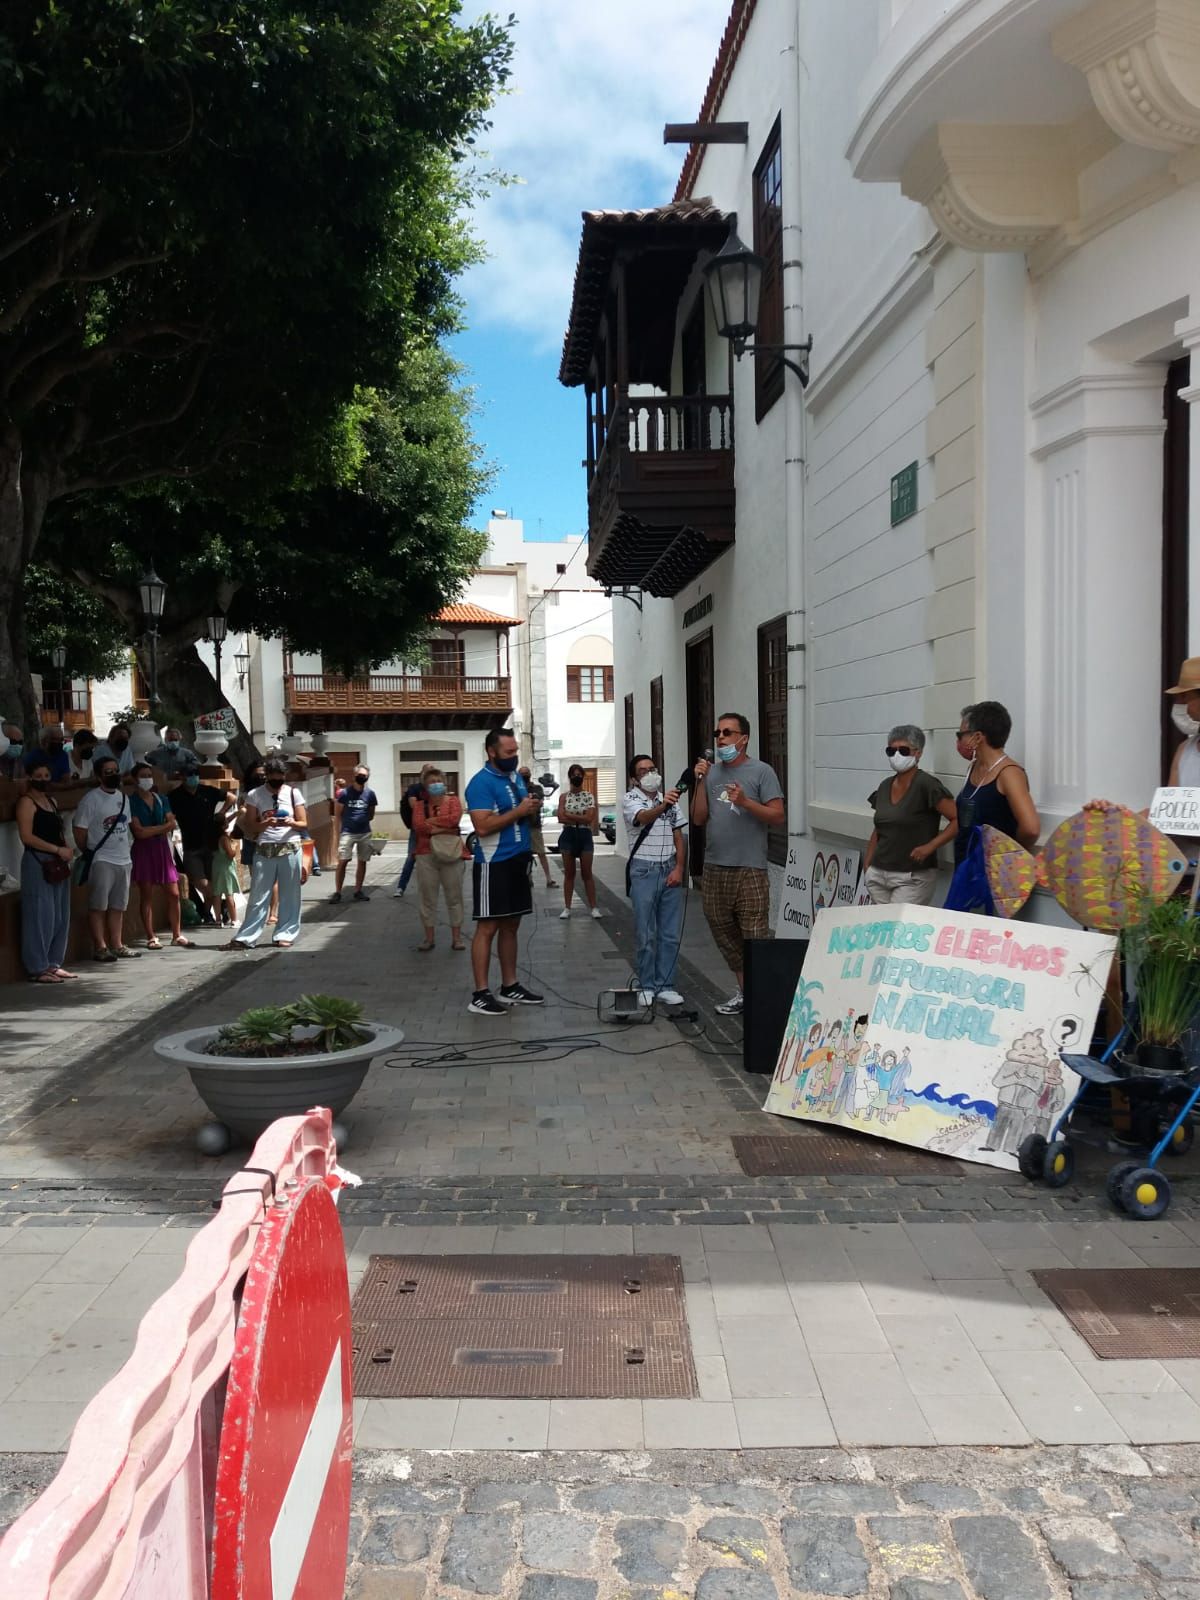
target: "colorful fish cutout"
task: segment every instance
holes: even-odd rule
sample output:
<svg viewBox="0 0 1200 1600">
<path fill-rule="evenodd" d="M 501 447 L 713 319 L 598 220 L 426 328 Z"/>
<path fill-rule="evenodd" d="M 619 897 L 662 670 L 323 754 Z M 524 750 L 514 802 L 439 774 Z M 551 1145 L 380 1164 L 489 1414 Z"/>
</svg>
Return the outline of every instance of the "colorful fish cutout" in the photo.
<svg viewBox="0 0 1200 1600">
<path fill-rule="evenodd" d="M 1099 931 L 1114 932 L 1136 921 L 1145 902 L 1162 903 L 1175 891 L 1188 864 L 1169 838 L 1131 811 L 1088 809 L 1063 821 L 1036 859 L 1013 840 L 985 825 L 981 829 L 985 867 L 998 914 L 1015 916 L 1038 883 L 1046 887 L 1079 924 Z"/>
</svg>

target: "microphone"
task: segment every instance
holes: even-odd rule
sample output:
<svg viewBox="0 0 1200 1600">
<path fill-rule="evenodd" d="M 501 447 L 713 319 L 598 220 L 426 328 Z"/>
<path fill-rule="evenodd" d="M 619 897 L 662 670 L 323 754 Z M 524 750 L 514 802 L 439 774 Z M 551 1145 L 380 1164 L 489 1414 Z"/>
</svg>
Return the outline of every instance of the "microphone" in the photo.
<svg viewBox="0 0 1200 1600">
<path fill-rule="evenodd" d="M 684 769 L 676 786 L 681 792 L 690 791 L 696 780 L 693 768 L 689 767 Z M 702 758 L 711 764 L 715 757 L 715 752 L 711 749 L 705 749 Z"/>
</svg>

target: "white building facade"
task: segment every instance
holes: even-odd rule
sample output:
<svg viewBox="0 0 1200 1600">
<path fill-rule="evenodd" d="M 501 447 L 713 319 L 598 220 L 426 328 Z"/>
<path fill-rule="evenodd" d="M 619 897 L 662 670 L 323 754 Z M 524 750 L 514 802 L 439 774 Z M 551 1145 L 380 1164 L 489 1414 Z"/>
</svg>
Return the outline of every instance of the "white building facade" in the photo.
<svg viewBox="0 0 1200 1600">
<path fill-rule="evenodd" d="M 744 142 L 694 144 L 673 201 L 654 213 L 588 213 L 561 377 L 584 387 L 592 425 L 589 568 L 640 598 L 615 613 L 616 692 L 630 746 L 653 747 L 671 778 L 710 742 L 710 714 L 741 710 L 755 722 L 754 748 L 786 773 L 789 835 L 861 847 L 872 828 L 867 798 L 883 774 L 885 733 L 897 721 L 922 724 L 932 739 L 926 762 L 957 792 L 964 774 L 952 742 L 962 706 L 985 697 L 1005 703 L 1046 833 L 1094 794 L 1145 806 L 1173 747 L 1162 696 L 1184 656 L 1200 652 L 1200 559 L 1191 558 L 1200 499 L 1189 491 L 1200 448 L 1193 445 L 1191 352 L 1200 335 L 1200 11 L 1192 0 L 813 0 L 736 0 L 698 121 L 746 126 Z M 768 260 L 759 342 L 813 343 L 809 387 L 762 355 L 732 362 L 703 294 L 702 268 L 732 227 Z"/>
</svg>

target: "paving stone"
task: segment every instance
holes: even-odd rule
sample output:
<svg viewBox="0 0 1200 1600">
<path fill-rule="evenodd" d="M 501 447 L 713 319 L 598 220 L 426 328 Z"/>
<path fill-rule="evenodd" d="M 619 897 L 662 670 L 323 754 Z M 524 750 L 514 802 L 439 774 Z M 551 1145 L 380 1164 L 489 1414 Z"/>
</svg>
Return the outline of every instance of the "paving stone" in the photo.
<svg viewBox="0 0 1200 1600">
<path fill-rule="evenodd" d="M 543 1574 L 527 1575 L 520 1591 L 520 1600 L 596 1600 L 599 1585 L 592 1580 Z"/>
<path fill-rule="evenodd" d="M 961 1586 L 956 1580 L 938 1581 L 908 1576 L 900 1578 L 892 1583 L 890 1591 L 890 1600 L 967 1600 Z"/>
<path fill-rule="evenodd" d="M 925 1481 L 902 1485 L 901 1494 L 905 1501 L 913 1505 L 921 1505 L 940 1512 L 964 1511 L 977 1509 L 982 1504 L 978 1492 L 971 1487 L 950 1482 Z"/>
<path fill-rule="evenodd" d="M 711 1568 L 701 1575 L 695 1592 L 696 1600 L 779 1600 L 777 1587 L 765 1573 L 725 1568 Z"/>
<path fill-rule="evenodd" d="M 699 1498 L 702 1504 L 713 1507 L 772 1516 L 778 1514 L 782 1501 L 778 1491 L 749 1485 L 735 1484 L 719 1484 L 704 1487 L 699 1490 Z"/>
<path fill-rule="evenodd" d="M 1122 1503 L 1119 1493 L 1108 1484 L 1093 1480 L 1067 1480 L 1056 1486 L 1057 1493 L 1097 1514 L 1120 1508 Z"/>
<path fill-rule="evenodd" d="M 682 1523 L 649 1518 L 631 1519 L 618 1522 L 614 1530 L 618 1550 L 615 1565 L 621 1575 L 632 1582 L 662 1584 L 670 1582 L 683 1557 L 687 1534 Z"/>
<path fill-rule="evenodd" d="M 1158 1591 L 1157 1600 L 1200 1600 L 1200 1583 L 1195 1582 L 1166 1583 Z"/>
<path fill-rule="evenodd" d="M 375 1568 L 362 1570 L 353 1580 L 347 1592 L 348 1600 L 422 1600 L 426 1593 L 427 1581 L 425 1575 L 419 1572 L 398 1571 L 391 1568 Z"/>
<path fill-rule="evenodd" d="M 880 1559 L 888 1576 L 894 1578 L 905 1576 L 933 1578 L 949 1575 L 949 1557 L 940 1523 L 932 1518 L 917 1515 L 871 1517 L 868 1525 Z"/>
<path fill-rule="evenodd" d="M 453 1511 L 459 1509 L 463 1492 L 458 1485 L 435 1485 L 423 1488 L 413 1484 L 372 1485 L 370 1495 L 370 1511 L 376 1516 L 424 1510 Z"/>
<path fill-rule="evenodd" d="M 688 1490 L 663 1484 L 622 1482 L 579 1491 L 574 1495 L 574 1505 L 578 1510 L 627 1514 L 646 1514 L 663 1517 L 685 1516 L 691 1508 L 692 1501 Z"/>
<path fill-rule="evenodd" d="M 699 1529 L 698 1538 L 703 1542 L 714 1546 L 722 1553 L 735 1557 L 750 1566 L 765 1568 L 769 1561 L 768 1536 L 762 1523 L 754 1519 L 724 1516 L 711 1518 Z"/>
<path fill-rule="evenodd" d="M 1071 1600 L 1154 1600 L 1149 1591 L 1139 1583 L 1122 1580 L 1087 1580 L 1071 1585 Z"/>
<path fill-rule="evenodd" d="M 1053 1558 L 1072 1579 L 1135 1576 L 1137 1567 L 1122 1544 L 1112 1524 L 1106 1520 L 1087 1517 L 1057 1517 L 1043 1519 L 1042 1530 Z"/>
<path fill-rule="evenodd" d="M 524 1484 L 512 1484 L 489 1482 L 478 1484 L 468 1492 L 465 1510 L 472 1512 L 484 1512 L 519 1507 L 524 1511 L 556 1509 L 559 1503 L 557 1485 L 538 1481 Z"/>
<path fill-rule="evenodd" d="M 1136 1509 L 1162 1513 L 1171 1512 L 1194 1513 L 1197 1508 L 1197 1489 L 1187 1484 L 1153 1479 L 1129 1482 L 1125 1487 L 1130 1501 Z"/>
<path fill-rule="evenodd" d="M 810 1517 L 785 1519 L 781 1525 L 781 1533 L 793 1587 L 803 1592 L 810 1591 L 823 1596 L 849 1597 L 864 1594 L 868 1586 L 869 1569 L 852 1517 Z"/>
<path fill-rule="evenodd" d="M 454 1517 L 442 1563 L 442 1576 L 447 1583 L 481 1594 L 499 1594 L 516 1553 L 512 1519 L 503 1515 L 463 1513 Z"/>
<path fill-rule="evenodd" d="M 963 1559 L 968 1578 L 982 1600 L 1048 1600 L 1051 1592 L 1046 1571 L 1029 1536 L 1013 1519 L 1002 1516 L 966 1516 L 953 1519 L 951 1525 L 955 1541 Z"/>
<path fill-rule="evenodd" d="M 1039 1513 L 1046 1508 L 1046 1500 L 1041 1490 L 1029 1485 L 1018 1485 L 997 1490 L 997 1497 L 1002 1503 L 1018 1513 Z"/>
<path fill-rule="evenodd" d="M 430 1542 L 426 1519 L 414 1516 L 402 1515 L 374 1519 L 368 1529 L 359 1551 L 359 1558 L 364 1565 L 409 1565 L 423 1559 L 428 1555 Z"/>
<path fill-rule="evenodd" d="M 1183 1538 L 1178 1524 L 1165 1517 L 1136 1514 L 1113 1518 L 1112 1526 L 1123 1540 L 1131 1556 L 1157 1577 L 1167 1579 L 1200 1579 L 1200 1558 L 1195 1544 Z"/>
<path fill-rule="evenodd" d="M 586 1573 L 593 1570 L 592 1559 L 596 1526 L 577 1516 L 560 1513 L 531 1513 L 524 1518 L 522 1540 L 524 1562 L 526 1566 L 553 1572 Z"/>
<path fill-rule="evenodd" d="M 895 1492 L 882 1485 L 870 1483 L 812 1483 L 795 1486 L 790 1503 L 796 1510 L 816 1512 L 836 1512 L 850 1515 L 893 1512 L 897 1509 Z"/>
</svg>

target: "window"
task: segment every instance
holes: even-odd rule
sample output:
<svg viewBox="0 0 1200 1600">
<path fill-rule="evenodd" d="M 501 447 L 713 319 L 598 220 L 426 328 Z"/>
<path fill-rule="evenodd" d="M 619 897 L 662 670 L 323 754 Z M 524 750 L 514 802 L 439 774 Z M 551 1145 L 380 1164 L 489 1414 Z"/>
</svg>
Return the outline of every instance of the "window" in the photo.
<svg viewBox="0 0 1200 1600">
<path fill-rule="evenodd" d="M 636 743 L 634 698 L 633 693 L 624 695 L 624 737 L 626 774 L 630 770 L 636 750 Z"/>
<path fill-rule="evenodd" d="M 465 660 L 465 647 L 462 639 L 435 639 L 430 642 L 430 671 L 432 677 L 459 679 L 464 676 Z"/>
<path fill-rule="evenodd" d="M 759 318 L 755 343 L 766 346 L 783 344 L 783 267 L 782 162 L 780 125 L 778 119 L 755 168 L 753 209 L 754 249 L 764 260 Z M 756 420 L 761 421 L 783 392 L 785 368 L 779 358 L 755 357 L 755 392 Z"/>
<path fill-rule="evenodd" d="M 612 702 L 614 698 L 613 666 L 567 666 L 567 698 L 569 703 L 593 703 Z"/>
<path fill-rule="evenodd" d="M 651 751 L 656 769 L 660 774 L 664 772 L 663 695 L 663 681 L 660 676 L 651 681 L 650 690 L 651 741 Z"/>
<path fill-rule="evenodd" d="M 788 764 L 787 671 L 787 634 L 786 617 L 780 617 L 758 629 L 758 715 L 760 758 L 774 769 L 786 791 Z M 785 825 L 768 831 L 768 858 L 772 863 L 783 864 L 786 860 L 787 830 Z"/>
</svg>

